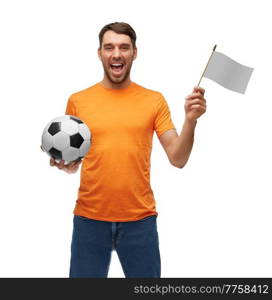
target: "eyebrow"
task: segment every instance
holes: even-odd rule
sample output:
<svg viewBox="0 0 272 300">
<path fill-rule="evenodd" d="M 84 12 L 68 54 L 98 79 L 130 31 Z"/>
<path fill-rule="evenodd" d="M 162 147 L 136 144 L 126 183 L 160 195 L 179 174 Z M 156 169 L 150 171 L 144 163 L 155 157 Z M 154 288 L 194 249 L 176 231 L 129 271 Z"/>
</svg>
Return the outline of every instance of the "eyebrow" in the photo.
<svg viewBox="0 0 272 300">
<path fill-rule="evenodd" d="M 119 45 L 122 46 L 126 46 L 130 47 L 130 44 L 128 43 L 123 43 Z M 107 43 L 102 46 L 104 47 L 111 46 L 114 44 L 110 43 Z"/>
</svg>

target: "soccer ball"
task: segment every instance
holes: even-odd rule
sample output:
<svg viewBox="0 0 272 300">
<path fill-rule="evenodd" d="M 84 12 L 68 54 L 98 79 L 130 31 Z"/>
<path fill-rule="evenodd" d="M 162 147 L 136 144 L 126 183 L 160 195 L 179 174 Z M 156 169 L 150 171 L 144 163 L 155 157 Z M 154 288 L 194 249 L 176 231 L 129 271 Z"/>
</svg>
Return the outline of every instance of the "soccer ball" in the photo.
<svg viewBox="0 0 272 300">
<path fill-rule="evenodd" d="M 79 161 L 86 155 L 90 148 L 91 144 L 91 133 L 87 125 L 78 118 L 74 116 L 70 115 L 66 115 L 55 118 L 48 123 L 44 129 L 42 135 L 42 143 L 41 147 L 49 156 L 55 159 L 58 163 L 62 160 L 65 160 L 64 164 L 67 164 L 73 161 Z"/>
</svg>

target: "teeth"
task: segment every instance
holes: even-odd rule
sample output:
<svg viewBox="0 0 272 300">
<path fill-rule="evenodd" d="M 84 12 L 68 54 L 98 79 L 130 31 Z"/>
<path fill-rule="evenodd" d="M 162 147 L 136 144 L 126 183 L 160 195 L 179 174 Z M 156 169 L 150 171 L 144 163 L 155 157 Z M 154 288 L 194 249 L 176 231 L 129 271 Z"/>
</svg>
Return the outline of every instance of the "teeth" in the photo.
<svg viewBox="0 0 272 300">
<path fill-rule="evenodd" d="M 118 66 L 116 67 L 121 66 L 122 66 L 122 64 L 112 64 L 112 66 Z"/>
</svg>

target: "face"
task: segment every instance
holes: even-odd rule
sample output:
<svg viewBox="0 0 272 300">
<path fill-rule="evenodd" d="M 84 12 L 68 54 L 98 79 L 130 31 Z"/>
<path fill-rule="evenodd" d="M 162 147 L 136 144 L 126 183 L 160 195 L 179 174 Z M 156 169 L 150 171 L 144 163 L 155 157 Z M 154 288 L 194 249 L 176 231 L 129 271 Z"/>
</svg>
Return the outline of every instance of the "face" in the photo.
<svg viewBox="0 0 272 300">
<path fill-rule="evenodd" d="M 98 49 L 98 53 L 99 57 L 102 62 L 105 74 L 109 80 L 113 83 L 122 83 L 128 78 L 133 61 L 137 55 L 137 48 L 134 49 L 131 40 L 129 36 L 124 34 L 118 34 L 111 30 L 105 32 L 102 42 L 101 49 Z"/>
</svg>

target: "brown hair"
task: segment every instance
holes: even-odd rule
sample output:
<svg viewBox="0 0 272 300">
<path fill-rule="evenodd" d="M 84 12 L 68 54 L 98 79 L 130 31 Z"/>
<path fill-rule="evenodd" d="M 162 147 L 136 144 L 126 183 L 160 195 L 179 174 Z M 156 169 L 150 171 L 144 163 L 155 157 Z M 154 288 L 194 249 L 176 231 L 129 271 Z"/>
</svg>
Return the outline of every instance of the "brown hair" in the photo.
<svg viewBox="0 0 272 300">
<path fill-rule="evenodd" d="M 102 28 L 99 34 L 99 48 L 101 48 L 102 44 L 102 40 L 105 33 L 107 31 L 111 30 L 119 34 L 124 34 L 129 36 L 131 40 L 134 49 L 135 47 L 136 49 L 136 34 L 134 30 L 128 23 L 120 22 L 115 22 L 106 25 Z"/>
</svg>

